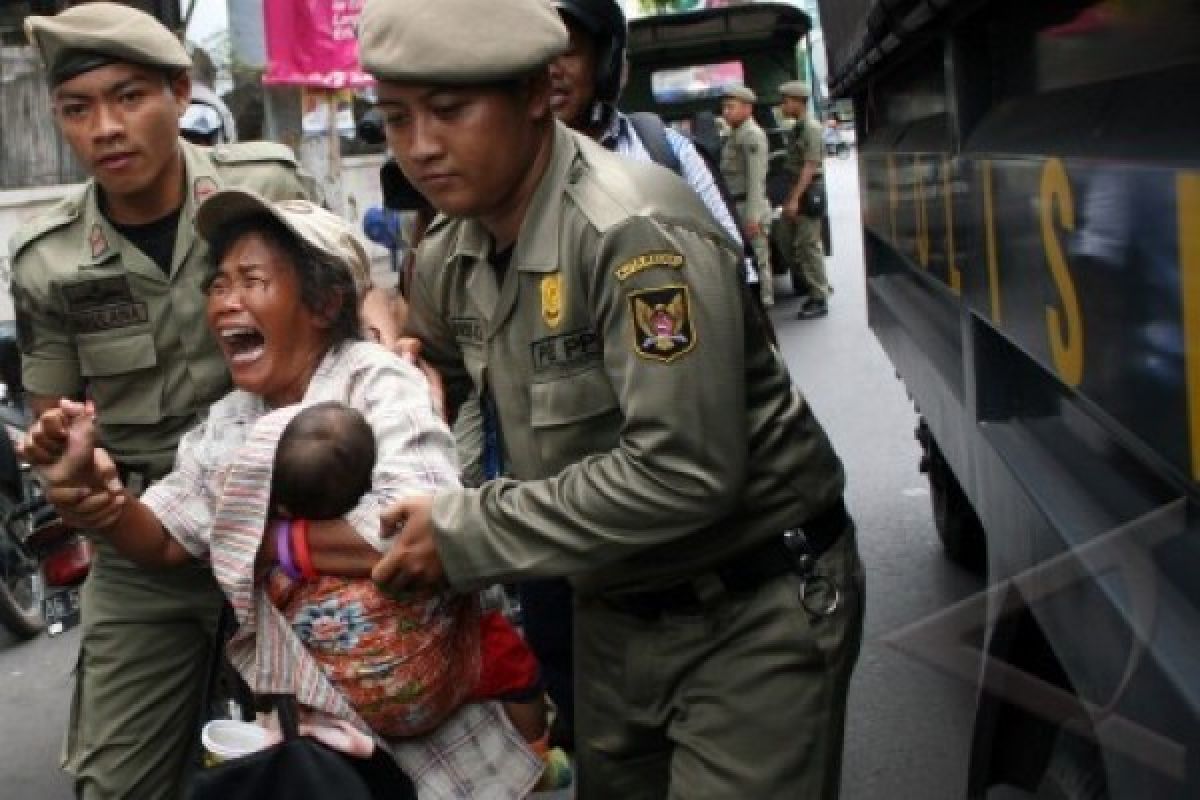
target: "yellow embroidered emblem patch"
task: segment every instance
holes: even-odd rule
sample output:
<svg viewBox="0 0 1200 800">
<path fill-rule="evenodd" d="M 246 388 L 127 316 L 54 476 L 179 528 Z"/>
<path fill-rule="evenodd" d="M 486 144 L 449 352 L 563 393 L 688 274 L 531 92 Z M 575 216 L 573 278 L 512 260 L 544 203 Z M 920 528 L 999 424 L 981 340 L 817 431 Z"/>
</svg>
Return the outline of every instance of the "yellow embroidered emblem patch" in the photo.
<svg viewBox="0 0 1200 800">
<path fill-rule="evenodd" d="M 688 288 L 684 286 L 668 286 L 629 293 L 629 300 L 634 321 L 634 350 L 641 357 L 670 363 L 693 349 L 696 341 L 696 335 L 690 315 Z"/>
<path fill-rule="evenodd" d="M 684 265 L 684 257 L 677 253 L 665 251 L 645 253 L 627 261 L 616 268 L 615 275 L 619 281 L 623 281 L 636 274 L 647 269 L 658 267 L 674 269 L 681 269 Z"/>
<path fill-rule="evenodd" d="M 542 278 L 540 286 L 542 314 L 545 324 L 552 329 L 557 328 L 562 321 L 561 274 L 556 273 Z"/>
</svg>

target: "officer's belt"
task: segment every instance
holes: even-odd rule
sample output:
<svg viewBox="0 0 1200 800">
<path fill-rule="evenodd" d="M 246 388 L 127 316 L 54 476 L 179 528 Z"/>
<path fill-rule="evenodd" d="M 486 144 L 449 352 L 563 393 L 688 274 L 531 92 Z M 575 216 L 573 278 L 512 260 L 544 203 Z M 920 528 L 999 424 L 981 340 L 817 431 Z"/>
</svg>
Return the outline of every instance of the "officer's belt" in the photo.
<svg viewBox="0 0 1200 800">
<path fill-rule="evenodd" d="M 700 576 L 716 577 L 727 594 L 744 594 L 781 575 L 795 571 L 795 558 L 785 547 L 782 532 L 741 552 L 689 579 L 666 588 L 649 591 L 603 595 L 604 602 L 615 609 L 645 619 L 652 620 L 666 613 L 684 614 L 699 612 L 711 605 L 711 599 L 705 599 L 698 588 Z M 810 554 L 814 561 L 832 547 L 849 527 L 851 521 L 840 496 L 833 505 L 804 523 L 801 528 L 807 540 Z"/>
</svg>

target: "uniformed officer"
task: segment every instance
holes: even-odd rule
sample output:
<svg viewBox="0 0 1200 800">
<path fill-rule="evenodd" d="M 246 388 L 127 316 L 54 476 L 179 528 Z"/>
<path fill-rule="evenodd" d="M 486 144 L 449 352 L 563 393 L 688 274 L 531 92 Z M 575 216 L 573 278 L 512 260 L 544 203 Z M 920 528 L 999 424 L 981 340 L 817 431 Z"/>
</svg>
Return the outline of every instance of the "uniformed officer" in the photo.
<svg viewBox="0 0 1200 800">
<path fill-rule="evenodd" d="M 170 470 L 178 438 L 230 386 L 223 359 L 204 322 L 205 245 L 195 236 L 191 222 L 200 201 L 225 185 L 243 186 L 276 200 L 312 194 L 289 149 L 275 144 L 241 144 L 211 150 L 194 147 L 178 138 L 179 116 L 188 105 L 190 60 L 179 40 L 153 17 L 120 3 L 94 2 L 73 7 L 53 17 L 29 16 L 26 31 L 45 64 L 57 125 L 91 179 L 17 233 L 11 242 L 12 284 L 25 383 L 35 415 L 57 407 L 60 398 L 88 396 L 96 405 L 104 445 L 118 461 L 126 487 L 140 487 Z M 82 599 L 83 626 L 77 683 L 63 762 L 82 798 L 173 798 L 179 796 L 181 779 L 196 735 L 198 706 L 221 597 L 206 565 L 157 572 L 138 569 L 101 542 Z"/>
<path fill-rule="evenodd" d="M 455 398 L 472 386 L 491 404 L 499 424 L 498 457 L 508 478 L 398 502 L 384 514 L 384 530 L 401 529 L 373 576 L 393 587 L 445 581 L 464 590 L 499 582 L 568 575 L 576 586 L 576 736 L 581 798 L 812 798 L 837 796 L 847 684 L 861 638 L 862 575 L 853 528 L 842 502 L 844 476 L 839 460 L 775 350 L 746 321 L 735 270 L 740 255 L 685 183 L 611 153 L 553 120 L 545 65 L 567 43 L 564 28 L 547 0 L 366 0 L 360 23 L 360 58 L 375 78 L 390 147 L 406 175 L 441 213 L 418 251 L 408 326 Z"/>
<path fill-rule="evenodd" d="M 757 97 L 753 91 L 743 85 L 726 88 L 722 102 L 722 116 L 731 129 L 722 147 L 721 168 L 726 184 L 737 206 L 743 228 L 753 248 L 759 271 L 759 283 L 763 305 L 769 307 L 773 305 L 773 281 L 768 240 L 771 215 L 771 208 L 766 193 L 766 180 L 769 158 L 769 144 L 765 133 L 752 116 Z"/>
<path fill-rule="evenodd" d="M 826 275 L 821 237 L 821 210 L 814 216 L 806 211 L 806 195 L 814 193 L 824 199 L 823 163 L 824 153 L 821 125 L 807 113 L 809 87 L 804 81 L 789 81 L 779 87 L 783 98 L 782 111 L 785 117 L 796 120 L 789 143 L 786 169 L 795 180 L 783 209 L 783 218 L 788 229 L 784 242 L 789 248 L 794 268 L 793 275 L 802 275 L 806 284 L 807 298 L 797 314 L 798 319 L 812 319 L 827 316 L 830 287 Z"/>
</svg>

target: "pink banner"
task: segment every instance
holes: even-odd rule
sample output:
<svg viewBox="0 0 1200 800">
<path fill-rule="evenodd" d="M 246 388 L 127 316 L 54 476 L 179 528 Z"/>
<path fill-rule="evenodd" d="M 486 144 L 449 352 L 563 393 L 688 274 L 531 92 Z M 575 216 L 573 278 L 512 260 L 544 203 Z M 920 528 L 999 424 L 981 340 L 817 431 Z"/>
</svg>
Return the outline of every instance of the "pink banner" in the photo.
<svg viewBox="0 0 1200 800">
<path fill-rule="evenodd" d="M 263 0 L 268 67 L 263 82 L 274 85 L 295 85 L 333 89 L 364 87 L 372 83 L 371 78 L 361 71 L 358 63 L 356 29 L 364 0 Z"/>
</svg>

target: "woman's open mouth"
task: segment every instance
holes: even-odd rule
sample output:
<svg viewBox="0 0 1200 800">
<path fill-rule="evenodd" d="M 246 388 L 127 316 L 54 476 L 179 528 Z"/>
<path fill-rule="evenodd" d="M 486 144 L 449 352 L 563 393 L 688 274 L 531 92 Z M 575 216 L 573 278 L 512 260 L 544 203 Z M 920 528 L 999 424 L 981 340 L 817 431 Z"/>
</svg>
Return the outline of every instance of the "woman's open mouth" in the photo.
<svg viewBox="0 0 1200 800">
<path fill-rule="evenodd" d="M 250 363 L 258 359 L 265 352 L 265 339 L 259 331 L 250 327 L 227 328 L 221 331 L 220 337 L 229 362 L 233 365 L 240 365 Z"/>
</svg>

